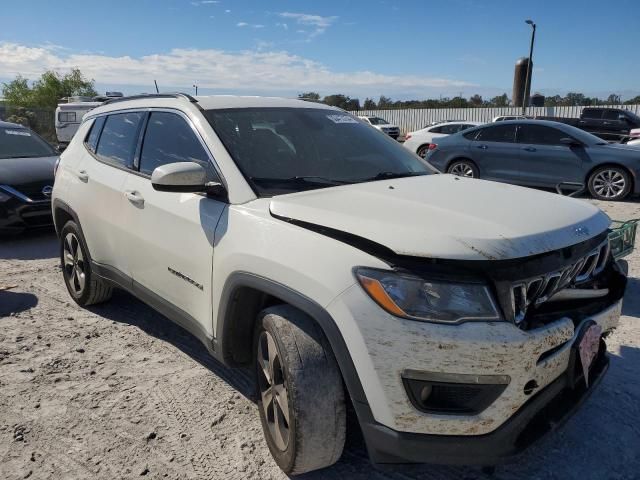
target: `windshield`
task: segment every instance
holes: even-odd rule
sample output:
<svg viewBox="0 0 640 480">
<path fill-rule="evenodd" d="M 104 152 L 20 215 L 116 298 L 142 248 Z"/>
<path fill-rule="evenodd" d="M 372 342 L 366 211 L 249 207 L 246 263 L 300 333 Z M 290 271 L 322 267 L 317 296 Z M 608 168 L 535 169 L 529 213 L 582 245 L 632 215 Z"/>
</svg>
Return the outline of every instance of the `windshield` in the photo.
<svg viewBox="0 0 640 480">
<path fill-rule="evenodd" d="M 369 120 L 372 125 L 386 125 L 390 123 L 381 118 L 377 117 L 369 117 Z"/>
<path fill-rule="evenodd" d="M 640 116 L 639 116 L 632 112 L 628 110 L 625 110 L 625 114 L 633 121 L 639 124 L 640 124 Z"/>
<path fill-rule="evenodd" d="M 0 128 L 0 159 L 14 158 L 54 156 L 58 154 L 50 145 L 35 133 L 25 128 Z"/>
<path fill-rule="evenodd" d="M 335 110 L 312 108 L 248 108 L 240 109 L 208 110 L 205 115 L 245 177 L 260 196 L 268 196 L 310 189 L 382 179 L 436 173 L 425 162 L 392 139 L 369 127 L 351 115 Z"/>
</svg>

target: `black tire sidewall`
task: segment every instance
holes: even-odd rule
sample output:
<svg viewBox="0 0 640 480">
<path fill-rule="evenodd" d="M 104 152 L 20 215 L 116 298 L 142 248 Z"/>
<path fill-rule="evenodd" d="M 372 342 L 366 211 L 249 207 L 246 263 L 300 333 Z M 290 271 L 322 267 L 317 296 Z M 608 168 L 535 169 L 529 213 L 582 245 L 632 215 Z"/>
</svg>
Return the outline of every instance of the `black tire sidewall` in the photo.
<svg viewBox="0 0 640 480">
<path fill-rule="evenodd" d="M 259 319 L 259 324 L 255 330 L 254 341 L 254 353 L 253 360 L 256 377 L 256 391 L 258 402 L 258 406 L 260 417 L 265 439 L 272 455 L 280 467 L 285 473 L 289 473 L 293 469 L 296 456 L 296 447 L 297 443 L 296 432 L 295 397 L 289 369 L 290 363 L 286 355 L 286 350 L 283 345 L 279 336 L 277 330 L 271 321 L 269 313 L 263 317 Z M 261 375 L 257 360 L 258 344 L 260 335 L 263 331 L 267 331 L 271 335 L 275 342 L 281 359 L 281 364 L 284 374 L 288 394 L 289 414 L 289 431 L 292 436 L 285 451 L 281 451 L 276 445 L 274 441 L 271 437 L 270 431 L 264 413 L 257 375 Z"/>
<path fill-rule="evenodd" d="M 598 168 L 591 173 L 588 180 L 588 188 L 590 193 L 592 197 L 598 200 L 607 201 L 619 201 L 625 199 L 629 194 L 631 190 L 631 178 L 627 171 L 623 168 L 618 167 L 614 166 L 606 166 Z M 596 176 L 600 173 L 606 170 L 613 170 L 619 173 L 624 177 L 625 181 L 625 188 L 622 194 L 616 197 L 612 198 L 603 197 L 598 194 L 595 190 L 593 183 Z"/>
<path fill-rule="evenodd" d="M 60 236 L 60 258 L 63 278 L 66 287 L 70 295 L 78 305 L 84 306 L 88 300 L 90 295 L 90 289 L 92 277 L 91 262 L 91 258 L 83 236 L 79 227 L 74 221 L 70 220 L 62 228 Z M 64 267 L 64 244 L 65 238 L 68 233 L 72 233 L 78 238 L 79 244 L 85 259 L 85 287 L 81 295 L 77 295 L 70 286 Z"/>
<path fill-rule="evenodd" d="M 468 165 L 471 169 L 473 173 L 473 178 L 479 178 L 479 171 L 476 165 L 472 161 L 468 160 L 453 160 L 449 165 L 447 169 L 447 173 L 451 173 L 452 168 L 456 165 L 459 164 L 463 164 Z"/>
<path fill-rule="evenodd" d="M 430 144 L 423 144 L 416 150 L 416 154 L 421 157 L 421 158 L 426 160 L 426 150 L 427 152 Z M 424 156 L 421 156 L 420 153 L 421 151 L 425 151 L 425 152 Z"/>
</svg>

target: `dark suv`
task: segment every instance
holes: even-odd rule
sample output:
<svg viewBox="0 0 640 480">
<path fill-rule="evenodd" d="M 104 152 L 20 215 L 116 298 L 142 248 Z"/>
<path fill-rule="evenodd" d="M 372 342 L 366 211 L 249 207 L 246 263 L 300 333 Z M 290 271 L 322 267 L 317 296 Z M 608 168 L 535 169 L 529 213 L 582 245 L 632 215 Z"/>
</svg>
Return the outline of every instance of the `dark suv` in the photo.
<svg viewBox="0 0 640 480">
<path fill-rule="evenodd" d="M 574 126 L 593 134 L 605 140 L 613 142 L 620 142 L 625 140 L 629 135 L 631 129 L 640 128 L 640 117 L 631 111 L 624 109 L 601 107 L 587 107 L 583 109 L 579 118 L 547 117 L 535 117 L 538 119 L 555 121 Z"/>
</svg>

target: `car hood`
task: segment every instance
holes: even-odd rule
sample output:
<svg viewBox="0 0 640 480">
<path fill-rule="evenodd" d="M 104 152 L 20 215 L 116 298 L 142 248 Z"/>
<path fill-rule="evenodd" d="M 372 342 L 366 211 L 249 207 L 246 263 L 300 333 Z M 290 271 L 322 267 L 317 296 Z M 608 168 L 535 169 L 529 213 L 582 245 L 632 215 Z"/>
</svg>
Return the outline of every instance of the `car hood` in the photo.
<svg viewBox="0 0 640 480">
<path fill-rule="evenodd" d="M 37 183 L 49 181 L 53 186 L 54 176 L 54 168 L 57 156 L 49 157 L 34 157 L 22 158 L 0 159 L 0 184 L 15 186 L 25 184 Z"/>
<path fill-rule="evenodd" d="M 270 206 L 271 214 L 276 217 L 330 228 L 375 242 L 386 247 L 399 255 L 462 260 L 493 260 L 525 257 L 555 250 L 582 242 L 603 232 L 609 227 L 610 220 L 602 211 L 587 202 L 540 191 L 482 180 L 461 178 L 448 175 L 430 175 L 333 187 L 272 197 Z"/>
</svg>

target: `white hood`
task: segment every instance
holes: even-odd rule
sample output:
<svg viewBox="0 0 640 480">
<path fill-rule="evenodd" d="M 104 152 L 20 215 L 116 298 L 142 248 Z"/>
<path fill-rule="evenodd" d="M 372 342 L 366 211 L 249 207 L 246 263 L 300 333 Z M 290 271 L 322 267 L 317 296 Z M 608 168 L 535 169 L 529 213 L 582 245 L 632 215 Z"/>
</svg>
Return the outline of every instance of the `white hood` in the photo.
<svg viewBox="0 0 640 480">
<path fill-rule="evenodd" d="M 306 222 L 350 233 L 386 246 L 397 254 L 433 258 L 472 260 L 489 260 L 518 258 L 548 252 L 579 243 L 600 234 L 608 228 L 610 220 L 601 210 L 584 201 L 530 189 L 475 179 L 468 179 L 446 175 L 429 175 L 327 188 L 274 197 L 270 204 L 271 213 L 277 216 Z"/>
</svg>

